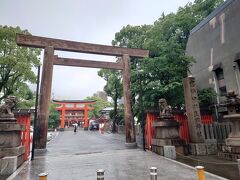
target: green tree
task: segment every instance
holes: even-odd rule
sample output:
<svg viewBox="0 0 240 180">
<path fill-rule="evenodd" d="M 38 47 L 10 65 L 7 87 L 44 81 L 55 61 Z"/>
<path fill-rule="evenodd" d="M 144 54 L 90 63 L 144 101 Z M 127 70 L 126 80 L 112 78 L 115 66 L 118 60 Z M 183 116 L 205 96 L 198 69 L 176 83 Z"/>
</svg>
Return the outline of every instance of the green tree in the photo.
<svg viewBox="0 0 240 180">
<path fill-rule="evenodd" d="M 41 50 L 32 48 L 21 47 L 16 44 L 16 33 L 27 34 L 31 34 L 26 30 L 22 30 L 18 27 L 0 26 L 0 92 L 4 94 L 0 96 L 0 101 L 5 98 L 9 95 L 16 95 L 21 103 L 22 100 L 25 100 L 30 97 L 29 95 L 31 94 L 29 88 L 27 84 L 36 82 L 36 76 L 32 69 L 40 64 L 39 56 Z"/>
<path fill-rule="evenodd" d="M 50 107 L 50 111 L 48 125 L 49 128 L 57 128 L 59 126 L 60 122 L 60 113 L 56 110 L 54 109 L 59 105 L 54 104 L 56 103 L 51 102 Z"/>
<path fill-rule="evenodd" d="M 148 95 L 151 89 L 147 89 L 145 95 L 147 95 L 146 99 L 150 99 L 150 103 L 145 106 L 150 107 L 154 104 L 152 100 L 162 97 L 166 98 L 170 104 L 174 107 L 180 107 L 184 102 L 183 95 L 182 78 L 186 77 L 189 69 L 192 63 L 194 63 L 193 58 L 185 56 L 185 52 L 186 46 L 190 32 L 194 27 L 214 10 L 219 4 L 223 2 L 222 0 L 197 0 L 193 3 L 189 3 L 184 7 L 179 9 L 176 14 L 172 13 L 165 16 L 165 15 L 162 16 L 155 22 L 153 27 L 149 30 L 147 39 L 144 47 L 151 51 L 151 56 L 143 61 L 143 66 L 140 68 L 146 69 L 147 82 L 150 86 L 147 85 L 147 88 L 153 88 L 152 92 Z M 148 77 L 151 73 L 152 78 Z M 151 72 L 149 75 L 147 73 Z"/>
<path fill-rule="evenodd" d="M 110 102 L 108 102 L 98 97 L 94 96 L 90 97 L 87 97 L 86 100 L 92 100 L 96 101 L 94 105 L 93 103 L 92 107 L 94 108 L 94 110 L 89 112 L 88 116 L 91 118 L 92 116 L 99 117 L 100 117 L 100 115 L 99 111 L 106 107 L 110 106 L 111 105 Z"/>
<path fill-rule="evenodd" d="M 200 106 L 204 106 L 213 104 L 217 101 L 216 100 L 217 95 L 213 88 L 204 88 L 206 89 L 202 89 L 198 91 L 198 98 Z"/>
<path fill-rule="evenodd" d="M 181 107 L 184 102 L 183 95 L 182 79 L 187 76 L 188 71 L 191 65 L 194 61 L 193 58 L 185 56 L 185 50 L 188 38 L 193 27 L 194 27 L 215 9 L 219 4 L 223 2 L 222 0 L 197 0 L 193 3 L 189 3 L 185 6 L 180 8 L 177 12 L 166 15 L 163 13 L 159 19 L 152 25 L 134 26 L 128 25 L 124 27 L 118 32 L 115 34 L 115 38 L 112 42 L 113 45 L 132 48 L 142 48 L 150 50 L 150 57 L 142 59 L 131 59 L 132 71 L 131 75 L 133 100 L 134 115 L 138 117 L 140 114 L 138 97 L 140 93 L 140 84 L 139 79 L 141 80 L 143 93 L 143 103 L 145 109 L 156 108 L 158 98 L 166 98 L 170 105 L 177 108 Z M 111 82 L 107 82 L 107 85 Z"/>
<path fill-rule="evenodd" d="M 22 95 L 20 96 L 21 95 L 17 95 L 17 97 L 21 97 L 21 100 L 18 100 L 17 107 L 18 108 L 28 109 L 29 108 L 34 108 L 35 102 L 35 94 L 31 91 L 26 84 L 23 84 L 18 90 L 18 92 Z M 21 91 L 25 91 L 22 94 L 21 93 Z M 26 85 L 27 87 L 25 87 Z M 21 90 L 22 89 L 24 90 Z"/>
<path fill-rule="evenodd" d="M 149 25 L 135 26 L 127 25 L 127 26 L 122 28 L 120 31 L 115 34 L 115 38 L 112 42 L 112 45 L 115 46 L 125 47 L 132 48 L 144 48 L 144 44 L 147 38 L 147 34 L 150 29 L 153 26 Z"/>
<path fill-rule="evenodd" d="M 117 106 L 118 100 L 119 99 L 122 97 L 123 86 L 121 80 L 121 73 L 120 71 L 112 70 L 107 70 L 103 69 L 105 70 L 100 70 L 98 73 L 99 76 L 104 78 L 104 81 L 105 79 L 107 83 L 106 84 L 104 87 L 104 90 L 108 96 L 112 98 L 114 106 L 114 110 L 112 111 L 112 115 L 111 119 L 113 119 L 113 127 L 112 131 L 115 132 L 116 132 L 117 114 L 118 110 Z"/>
<path fill-rule="evenodd" d="M 109 114 L 110 118 L 110 119 L 115 120 L 116 126 L 118 123 L 118 125 L 122 124 L 121 125 L 125 123 L 124 120 L 124 112 L 122 104 L 119 108 L 118 106 L 117 113 L 113 111 L 115 110 L 111 110 Z"/>
</svg>

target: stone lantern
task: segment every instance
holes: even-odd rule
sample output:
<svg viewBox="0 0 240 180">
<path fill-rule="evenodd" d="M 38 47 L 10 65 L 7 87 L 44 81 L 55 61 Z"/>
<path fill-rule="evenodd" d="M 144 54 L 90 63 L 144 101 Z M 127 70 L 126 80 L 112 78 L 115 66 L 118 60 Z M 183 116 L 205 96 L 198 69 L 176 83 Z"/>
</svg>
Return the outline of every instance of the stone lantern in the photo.
<svg viewBox="0 0 240 180">
<path fill-rule="evenodd" d="M 232 130 L 228 137 L 225 141 L 226 143 L 226 147 L 224 151 L 229 153 L 233 153 L 235 157 L 231 158 L 233 159 L 237 159 L 240 158 L 240 97 L 233 91 L 229 91 L 227 96 L 227 100 L 224 103 L 224 104 L 227 108 L 228 112 L 228 115 L 224 115 L 223 119 L 230 121 L 232 124 Z"/>
</svg>

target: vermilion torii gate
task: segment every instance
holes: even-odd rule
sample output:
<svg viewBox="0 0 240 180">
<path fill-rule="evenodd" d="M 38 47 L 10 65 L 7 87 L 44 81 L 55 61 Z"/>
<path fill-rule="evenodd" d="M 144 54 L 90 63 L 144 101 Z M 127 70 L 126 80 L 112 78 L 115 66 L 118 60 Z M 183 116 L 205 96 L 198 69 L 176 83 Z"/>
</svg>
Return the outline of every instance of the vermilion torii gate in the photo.
<svg viewBox="0 0 240 180">
<path fill-rule="evenodd" d="M 93 110 L 95 109 L 90 105 L 95 104 L 96 101 L 94 100 L 53 100 L 54 103 L 59 105 L 61 106 L 56 107 L 55 110 L 60 111 L 61 115 L 61 119 L 60 117 L 61 122 L 60 125 L 61 129 L 63 129 L 65 128 L 65 124 L 66 122 L 68 127 L 70 126 L 70 122 L 72 123 L 71 121 L 74 121 L 74 123 L 78 123 L 80 126 L 79 122 L 84 122 L 84 130 L 88 130 L 89 124 L 88 111 Z"/>
<path fill-rule="evenodd" d="M 56 39 L 27 35 L 17 34 L 16 40 L 18 45 L 37 48 L 44 48 L 44 57 L 42 71 L 42 75 L 40 89 L 40 99 L 39 103 L 38 116 L 36 124 L 36 132 L 35 149 L 45 149 L 46 147 L 48 126 L 49 109 L 50 105 L 51 88 L 52 84 L 53 65 L 73 66 L 84 67 L 110 69 L 122 70 L 123 76 L 123 85 L 124 107 L 124 113 L 126 136 L 126 146 L 132 147 L 136 145 L 136 140 L 134 122 L 132 110 L 131 93 L 130 86 L 131 82 L 130 77 L 130 57 L 137 57 L 139 58 L 148 57 L 149 51 L 147 50 L 126 48 L 86 43 L 71 41 Z M 121 57 L 121 60 L 116 63 L 111 62 L 95 61 L 78 59 L 64 58 L 59 57 L 54 55 L 54 50 L 58 50 L 74 52 L 95 54 L 115 56 Z"/>
</svg>

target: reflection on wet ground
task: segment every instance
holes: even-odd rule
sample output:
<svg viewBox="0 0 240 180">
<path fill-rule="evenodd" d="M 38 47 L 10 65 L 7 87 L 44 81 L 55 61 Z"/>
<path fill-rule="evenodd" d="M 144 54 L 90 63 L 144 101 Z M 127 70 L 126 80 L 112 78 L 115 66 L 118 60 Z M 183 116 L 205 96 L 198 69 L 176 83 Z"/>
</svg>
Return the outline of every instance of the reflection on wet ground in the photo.
<svg viewBox="0 0 240 180">
<path fill-rule="evenodd" d="M 125 140 L 124 136 L 116 134 L 100 134 L 99 132 L 79 131 L 76 133 L 70 131 L 60 132 L 59 135 L 48 144 L 47 152 L 36 157 L 34 161 L 25 166 L 21 172 L 13 180 L 23 180 L 38 179 L 38 174 L 44 172 L 49 172 L 48 179 L 53 180 L 69 180 L 73 179 L 90 180 L 96 180 L 96 169 L 105 169 L 105 179 L 118 180 L 144 180 L 149 179 L 149 167 L 154 166 L 158 167 L 158 175 L 159 179 L 196 179 L 197 177 L 195 169 L 183 165 L 162 157 L 151 152 L 145 152 L 140 149 L 126 149 L 124 144 Z M 207 174 L 206 179 L 219 179 L 218 177 Z"/>
</svg>

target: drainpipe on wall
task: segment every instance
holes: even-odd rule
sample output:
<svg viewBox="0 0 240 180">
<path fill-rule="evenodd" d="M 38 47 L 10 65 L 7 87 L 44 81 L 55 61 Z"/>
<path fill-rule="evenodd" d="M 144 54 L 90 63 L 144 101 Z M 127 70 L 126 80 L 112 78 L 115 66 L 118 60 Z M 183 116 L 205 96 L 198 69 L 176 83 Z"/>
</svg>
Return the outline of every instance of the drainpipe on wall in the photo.
<svg viewBox="0 0 240 180">
<path fill-rule="evenodd" d="M 217 93 L 217 103 L 219 104 L 220 103 L 219 94 L 217 82 L 215 72 L 213 75 L 213 80 L 215 92 Z"/>
<path fill-rule="evenodd" d="M 233 64 L 234 71 L 236 78 L 238 93 L 239 95 L 240 93 L 240 83 L 239 76 L 240 72 L 237 64 L 236 63 L 235 61 Z"/>
<path fill-rule="evenodd" d="M 218 90 L 218 86 L 216 80 L 216 76 L 214 72 L 213 74 L 213 78 L 214 88 L 217 95 L 217 103 L 220 104 L 219 94 Z M 219 118 L 218 113 L 218 109 L 216 104 L 214 105 L 215 111 L 215 112 L 217 120 L 218 122 L 218 116 Z"/>
</svg>

